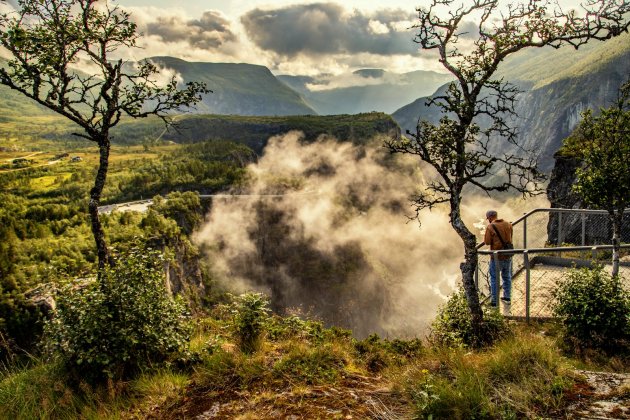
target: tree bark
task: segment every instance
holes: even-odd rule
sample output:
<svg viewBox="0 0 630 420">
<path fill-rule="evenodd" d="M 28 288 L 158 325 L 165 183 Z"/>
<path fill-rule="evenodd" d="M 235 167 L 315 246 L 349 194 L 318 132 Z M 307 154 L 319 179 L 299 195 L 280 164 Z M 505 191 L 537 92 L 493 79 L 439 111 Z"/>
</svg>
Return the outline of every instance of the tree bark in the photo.
<svg viewBox="0 0 630 420">
<path fill-rule="evenodd" d="M 450 223 L 463 241 L 465 250 L 465 260 L 460 264 L 460 268 L 462 275 L 462 281 L 468 305 L 472 318 L 472 326 L 477 336 L 481 338 L 483 319 L 483 312 L 480 303 L 477 288 L 474 281 L 474 276 L 477 265 L 477 243 L 475 235 L 468 229 L 461 218 L 460 201 L 458 197 L 452 197 L 450 201 L 451 208 L 450 215 Z"/>
<path fill-rule="evenodd" d="M 615 211 L 614 210 L 610 213 L 610 217 L 612 224 L 613 235 L 612 240 L 613 249 L 612 254 L 612 270 L 611 274 L 613 277 L 618 276 L 619 272 L 620 254 L 620 250 L 621 228 L 623 217 L 623 210 L 619 210 Z"/>
<path fill-rule="evenodd" d="M 91 220 L 91 226 L 97 249 L 98 263 L 99 273 L 106 265 L 111 263 L 109 254 L 105 238 L 105 234 L 99 217 L 98 208 L 105 183 L 108 169 L 110 146 L 109 138 L 99 139 L 99 165 L 94 185 L 90 192 L 90 199 L 88 208 Z"/>
</svg>

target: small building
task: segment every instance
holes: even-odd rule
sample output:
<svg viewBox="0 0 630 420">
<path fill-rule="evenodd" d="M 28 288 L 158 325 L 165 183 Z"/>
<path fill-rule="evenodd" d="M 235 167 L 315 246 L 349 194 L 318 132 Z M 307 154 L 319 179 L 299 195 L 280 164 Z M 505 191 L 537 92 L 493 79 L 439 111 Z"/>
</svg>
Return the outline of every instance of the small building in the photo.
<svg viewBox="0 0 630 420">
<path fill-rule="evenodd" d="M 75 156 L 71 158 L 71 162 L 81 162 L 82 160 L 83 159 L 79 156 Z"/>
</svg>

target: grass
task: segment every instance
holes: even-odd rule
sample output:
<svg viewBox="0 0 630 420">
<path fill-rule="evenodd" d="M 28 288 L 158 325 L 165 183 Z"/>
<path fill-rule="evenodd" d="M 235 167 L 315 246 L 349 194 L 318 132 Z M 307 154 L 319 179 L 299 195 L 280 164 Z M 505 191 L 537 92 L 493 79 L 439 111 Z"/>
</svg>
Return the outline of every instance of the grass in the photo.
<svg viewBox="0 0 630 420">
<path fill-rule="evenodd" d="M 55 175 L 51 175 L 34 178 L 30 179 L 30 185 L 33 190 L 40 191 L 46 191 L 52 189 L 56 185 L 62 183 L 67 180 L 71 178 L 72 174 L 68 172 L 62 172 Z"/>
<path fill-rule="evenodd" d="M 190 418 L 212 410 L 225 418 L 275 418 L 292 415 L 308 418 L 369 418 L 378 413 L 383 417 L 394 414 L 406 418 L 462 419 L 483 418 L 544 418 L 561 416 L 580 380 L 572 372 L 576 362 L 563 357 L 554 338 L 548 335 L 553 328 L 544 327 L 547 334 L 541 334 L 541 327 L 516 326 L 514 334 L 490 348 L 476 351 L 420 345 L 418 341 L 382 340 L 374 336 L 362 341 L 355 340 L 342 331 L 317 327 L 318 323 L 291 318 L 272 317 L 267 327 L 268 332 L 258 351 L 250 355 L 241 352 L 231 331 L 229 317 L 219 312 L 213 316 L 199 319 L 191 348 L 195 361 L 183 368 L 144 373 L 133 381 L 92 389 L 81 383 L 71 386 L 58 365 L 40 362 L 27 369 L 6 372 L 0 378 L 0 417 L 31 418 Z M 373 370 L 375 357 L 381 361 L 377 372 Z"/>
<path fill-rule="evenodd" d="M 162 371 L 145 374 L 130 382 L 113 384 L 99 388 L 93 388 L 84 383 L 76 383 L 65 376 L 64 371 L 60 365 L 41 362 L 34 367 L 23 371 L 5 372 L 0 381 L 0 418 L 34 419 L 38 418 L 45 419 L 49 418 L 60 419 L 92 418 L 99 419 L 132 418 L 141 414 L 146 415 L 169 399 L 178 395 L 185 389 L 188 379 L 186 374 L 170 371 Z"/>
<path fill-rule="evenodd" d="M 515 336 L 500 342 L 491 349 L 480 352 L 471 352 L 442 348 L 431 349 L 423 358 L 403 368 L 401 386 L 411 397 L 417 413 L 424 417 L 461 419 L 478 418 L 533 418 L 555 416 L 564 406 L 564 395 L 571 389 L 573 382 L 570 365 L 561 355 L 551 340 L 529 333 L 520 333 Z"/>
</svg>

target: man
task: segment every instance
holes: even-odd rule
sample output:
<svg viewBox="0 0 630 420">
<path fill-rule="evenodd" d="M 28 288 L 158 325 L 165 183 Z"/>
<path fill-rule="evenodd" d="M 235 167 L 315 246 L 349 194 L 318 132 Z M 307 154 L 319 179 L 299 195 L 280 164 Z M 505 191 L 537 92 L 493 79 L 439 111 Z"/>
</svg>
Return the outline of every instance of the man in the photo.
<svg viewBox="0 0 630 420">
<path fill-rule="evenodd" d="M 500 255 L 497 267 L 497 265 L 494 257 L 491 258 L 489 265 L 489 270 L 492 300 L 492 306 L 498 306 L 497 295 L 498 288 L 497 277 L 497 270 L 500 274 L 502 279 L 503 295 L 500 300 L 510 305 L 511 299 L 512 261 L 510 255 Z M 490 250 L 499 250 L 504 248 L 504 244 L 508 243 L 512 243 L 512 237 L 513 229 L 512 224 L 502 219 L 498 219 L 497 211 L 489 210 L 485 213 L 488 225 L 485 231 L 484 243 L 490 246 Z"/>
</svg>

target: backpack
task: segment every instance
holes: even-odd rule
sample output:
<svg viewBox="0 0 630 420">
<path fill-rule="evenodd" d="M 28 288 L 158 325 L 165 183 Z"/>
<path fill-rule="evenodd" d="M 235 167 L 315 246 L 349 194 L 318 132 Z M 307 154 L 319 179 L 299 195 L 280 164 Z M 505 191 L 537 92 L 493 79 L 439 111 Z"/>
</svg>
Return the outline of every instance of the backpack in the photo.
<svg viewBox="0 0 630 420">
<path fill-rule="evenodd" d="M 514 249 L 513 243 L 511 242 L 505 242 L 502 237 L 498 230 L 494 224 L 491 224 L 499 239 L 501 243 L 504 250 L 509 250 Z"/>
</svg>

